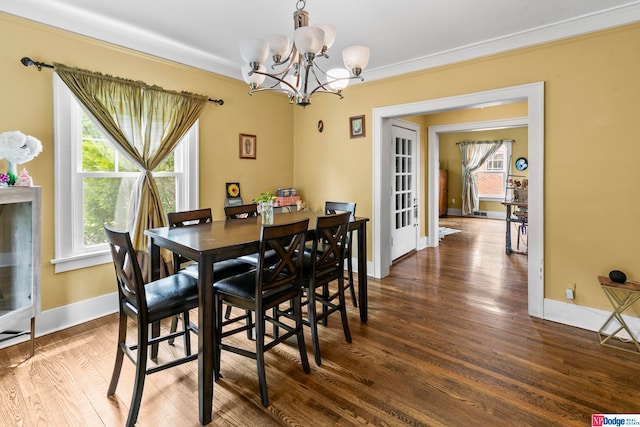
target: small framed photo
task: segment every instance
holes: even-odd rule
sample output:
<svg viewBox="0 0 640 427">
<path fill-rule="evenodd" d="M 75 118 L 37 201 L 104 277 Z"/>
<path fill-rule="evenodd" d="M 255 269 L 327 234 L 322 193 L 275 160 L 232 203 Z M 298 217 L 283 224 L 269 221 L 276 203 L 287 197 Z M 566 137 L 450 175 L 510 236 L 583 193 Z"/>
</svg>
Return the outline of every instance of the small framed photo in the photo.
<svg viewBox="0 0 640 427">
<path fill-rule="evenodd" d="M 365 136 L 365 118 L 364 114 L 359 116 L 354 116 L 349 118 L 350 124 L 350 138 L 357 138 Z"/>
<path fill-rule="evenodd" d="M 239 155 L 240 159 L 256 159 L 257 138 L 255 135 L 241 134 L 239 136 Z"/>
</svg>

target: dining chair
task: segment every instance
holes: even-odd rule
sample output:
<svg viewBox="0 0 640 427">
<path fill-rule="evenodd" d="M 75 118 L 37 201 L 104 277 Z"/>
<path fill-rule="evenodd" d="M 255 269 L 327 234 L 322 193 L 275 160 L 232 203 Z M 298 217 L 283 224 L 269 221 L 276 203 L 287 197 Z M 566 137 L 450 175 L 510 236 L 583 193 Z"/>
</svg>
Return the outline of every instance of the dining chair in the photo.
<svg viewBox="0 0 640 427">
<path fill-rule="evenodd" d="M 254 204 L 247 204 L 239 206 L 224 206 L 226 220 L 241 220 L 258 217 L 257 204 L 253 203 Z M 242 262 L 248 263 L 256 267 L 258 263 L 258 254 L 249 254 L 236 258 Z M 266 255 L 267 263 L 272 263 L 278 261 L 273 251 L 268 251 Z"/>
<path fill-rule="evenodd" d="M 265 225 L 261 226 L 258 264 L 255 270 L 214 282 L 214 296 L 217 309 L 216 325 L 218 344 L 218 354 L 215 360 L 216 379 L 220 378 L 220 368 L 221 350 L 229 351 L 256 360 L 262 405 L 269 406 L 264 359 L 264 353 L 295 335 L 304 372 L 309 374 L 310 370 L 305 347 L 302 315 L 300 277 L 302 270 L 303 250 L 308 223 L 308 218 L 294 223 L 275 225 Z M 255 322 L 249 321 L 238 327 L 238 322 L 247 319 L 247 315 L 234 317 L 228 320 L 223 320 L 221 311 L 223 302 L 255 313 Z M 237 341 L 226 341 L 228 337 L 255 328 L 255 337 L 254 348 L 248 350 L 249 346 L 238 347 Z M 288 301 L 292 308 L 290 312 L 281 314 L 290 320 L 287 321 L 269 315 L 269 311 Z M 265 330 L 267 322 L 278 325 L 286 333 L 276 336 L 272 336 L 267 340 Z M 271 250 L 275 252 L 278 259 L 274 264 L 267 264 L 265 254 Z"/>
<path fill-rule="evenodd" d="M 110 248 L 115 269 L 119 304 L 119 327 L 117 353 L 113 372 L 107 395 L 111 396 L 115 393 L 122 368 L 123 359 L 125 355 L 136 365 L 135 382 L 126 426 L 134 426 L 138 416 L 146 375 L 197 359 L 198 354 L 191 354 L 190 333 L 198 333 L 189 323 L 189 310 L 198 307 L 198 293 L 197 280 L 189 275 L 183 274 L 172 275 L 150 282 L 145 285 L 137 258 L 128 232 L 115 231 L 105 226 L 105 231 Z M 184 337 L 185 355 L 149 368 L 147 364 L 149 353 L 149 346 L 157 346 L 160 342 L 180 336 Z M 149 325 L 159 325 L 160 320 L 182 314 L 184 321 L 182 331 L 149 337 Z M 127 322 L 129 317 L 137 322 L 137 342 L 132 345 L 127 343 Z"/>
<path fill-rule="evenodd" d="M 183 227 L 212 222 L 212 215 L 210 207 L 200 209 L 167 213 L 168 226 L 172 228 L 179 227 Z M 217 280 L 232 276 L 249 270 L 254 267 L 249 263 L 234 259 L 215 262 L 213 266 L 214 276 L 214 280 Z M 173 264 L 174 274 L 181 273 L 188 274 L 198 279 L 198 264 L 186 258 L 179 253 L 173 252 Z M 172 320 L 171 331 L 175 331 L 178 323 L 178 315 Z M 227 309 L 227 318 L 230 314 L 230 308 Z M 173 340 L 168 342 L 172 344 Z"/>
<path fill-rule="evenodd" d="M 345 250 L 345 256 L 347 260 L 347 273 L 348 281 L 345 285 L 345 289 L 349 289 L 353 306 L 357 308 L 357 299 L 355 293 L 355 286 L 353 278 L 353 260 L 352 253 L 353 231 L 348 231 L 348 232 Z M 352 216 L 352 219 L 355 218 L 356 204 L 355 202 L 339 202 L 327 201 L 325 204 L 325 214 L 334 214 L 344 212 L 350 212 Z"/>
<path fill-rule="evenodd" d="M 256 202 L 251 204 L 247 204 L 236 206 L 226 206 L 224 207 L 226 219 L 241 219 L 258 216 L 257 206 Z"/>
<path fill-rule="evenodd" d="M 310 327 L 315 362 L 319 367 L 321 363 L 321 358 L 318 329 L 318 325 L 321 321 L 326 324 L 325 320 L 334 312 L 339 311 L 341 315 L 343 330 L 346 341 L 350 343 L 352 341 L 347 319 L 344 282 L 344 267 L 345 249 L 347 244 L 349 223 L 351 215 L 350 211 L 337 214 L 317 217 L 316 221 L 315 236 L 312 242 L 311 252 L 306 251 L 304 255 L 304 264 L 301 282 L 305 299 L 302 303 L 307 305 L 307 319 L 303 322 Z M 337 282 L 337 291 L 328 286 L 333 282 Z M 316 303 L 321 305 L 322 311 L 318 314 Z"/>
</svg>

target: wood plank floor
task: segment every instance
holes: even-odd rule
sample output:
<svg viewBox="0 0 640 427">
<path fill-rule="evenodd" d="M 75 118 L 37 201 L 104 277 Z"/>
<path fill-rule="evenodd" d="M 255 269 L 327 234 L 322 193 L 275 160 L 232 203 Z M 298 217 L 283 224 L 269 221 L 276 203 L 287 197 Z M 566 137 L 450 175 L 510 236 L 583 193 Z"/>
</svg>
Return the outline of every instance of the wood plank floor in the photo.
<svg viewBox="0 0 640 427">
<path fill-rule="evenodd" d="M 312 372 L 304 375 L 294 346 L 280 345 L 267 354 L 267 376 L 271 405 L 267 408 L 261 407 L 254 361 L 223 352 L 222 379 L 215 384 L 214 419 L 210 426 L 285 426 L 374 426 L 588 426 L 593 413 L 640 413 L 640 356 L 600 346 L 596 333 L 528 317 L 527 310 L 526 256 L 504 254 L 504 221 L 450 218 L 440 220 L 443 226 L 459 229 L 463 232 L 445 237 L 438 249 L 429 249 L 407 256 L 393 266 L 391 275 L 381 280 L 370 280 L 370 322 L 361 325 L 355 308 L 348 306 L 353 343 L 346 344 L 337 318 L 322 330 L 323 366 L 314 366 L 309 338 L 307 342 Z M 27 359 L 28 343 L 0 350 L 0 426 L 120 426 L 126 420 L 133 383 L 134 366 L 126 361 L 115 398 L 105 397 L 115 353 L 117 328 L 115 314 L 37 339 L 35 357 Z M 138 426 L 199 426 L 197 411 L 197 361 L 147 377 Z M 162 352 L 182 350 L 180 343 Z"/>
</svg>

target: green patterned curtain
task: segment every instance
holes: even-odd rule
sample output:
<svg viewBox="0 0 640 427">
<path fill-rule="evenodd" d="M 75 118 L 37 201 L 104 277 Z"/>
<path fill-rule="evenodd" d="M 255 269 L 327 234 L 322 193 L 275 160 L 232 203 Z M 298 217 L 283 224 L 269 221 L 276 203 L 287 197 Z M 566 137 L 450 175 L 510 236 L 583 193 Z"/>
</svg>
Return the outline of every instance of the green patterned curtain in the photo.
<svg viewBox="0 0 640 427">
<path fill-rule="evenodd" d="M 195 122 L 207 103 L 208 97 L 194 94 L 169 91 L 157 86 L 150 86 L 141 82 L 133 81 L 69 67 L 55 62 L 55 71 L 83 105 L 99 122 L 107 133 L 115 140 L 120 151 L 140 169 L 140 173 L 131 197 L 131 202 L 128 215 L 128 230 L 131 234 L 134 247 L 139 250 L 147 251 L 146 239 L 143 233 L 145 229 L 161 227 L 166 225 L 165 217 L 158 191 L 152 172 L 174 149 L 182 137 Z"/>
</svg>

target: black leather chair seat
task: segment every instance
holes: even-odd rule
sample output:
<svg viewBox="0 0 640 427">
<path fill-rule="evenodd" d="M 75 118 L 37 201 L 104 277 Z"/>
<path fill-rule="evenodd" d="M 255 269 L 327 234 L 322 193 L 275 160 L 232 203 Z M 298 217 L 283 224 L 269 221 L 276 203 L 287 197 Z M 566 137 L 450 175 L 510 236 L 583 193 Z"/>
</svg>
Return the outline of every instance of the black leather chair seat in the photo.
<svg viewBox="0 0 640 427">
<path fill-rule="evenodd" d="M 145 291 L 148 311 L 150 315 L 156 312 L 162 311 L 172 307 L 187 304 L 194 300 L 197 307 L 198 293 L 197 280 L 190 275 L 178 274 L 166 277 L 159 281 L 151 282 L 145 286 Z"/>
<path fill-rule="evenodd" d="M 213 264 L 214 280 L 222 279 L 246 272 L 254 268 L 252 264 L 236 259 L 232 259 L 216 262 Z M 198 277 L 198 263 L 193 263 L 180 270 L 180 273 L 187 274 L 196 278 Z"/>
<path fill-rule="evenodd" d="M 250 301 L 255 302 L 256 286 L 256 276 L 257 272 L 254 270 L 249 272 L 244 273 L 225 279 L 215 282 L 214 287 L 215 291 L 228 296 L 235 297 Z M 288 295 L 295 294 L 290 284 L 267 290 L 263 294 L 263 301 L 266 305 L 273 300 L 281 298 Z"/>
</svg>

